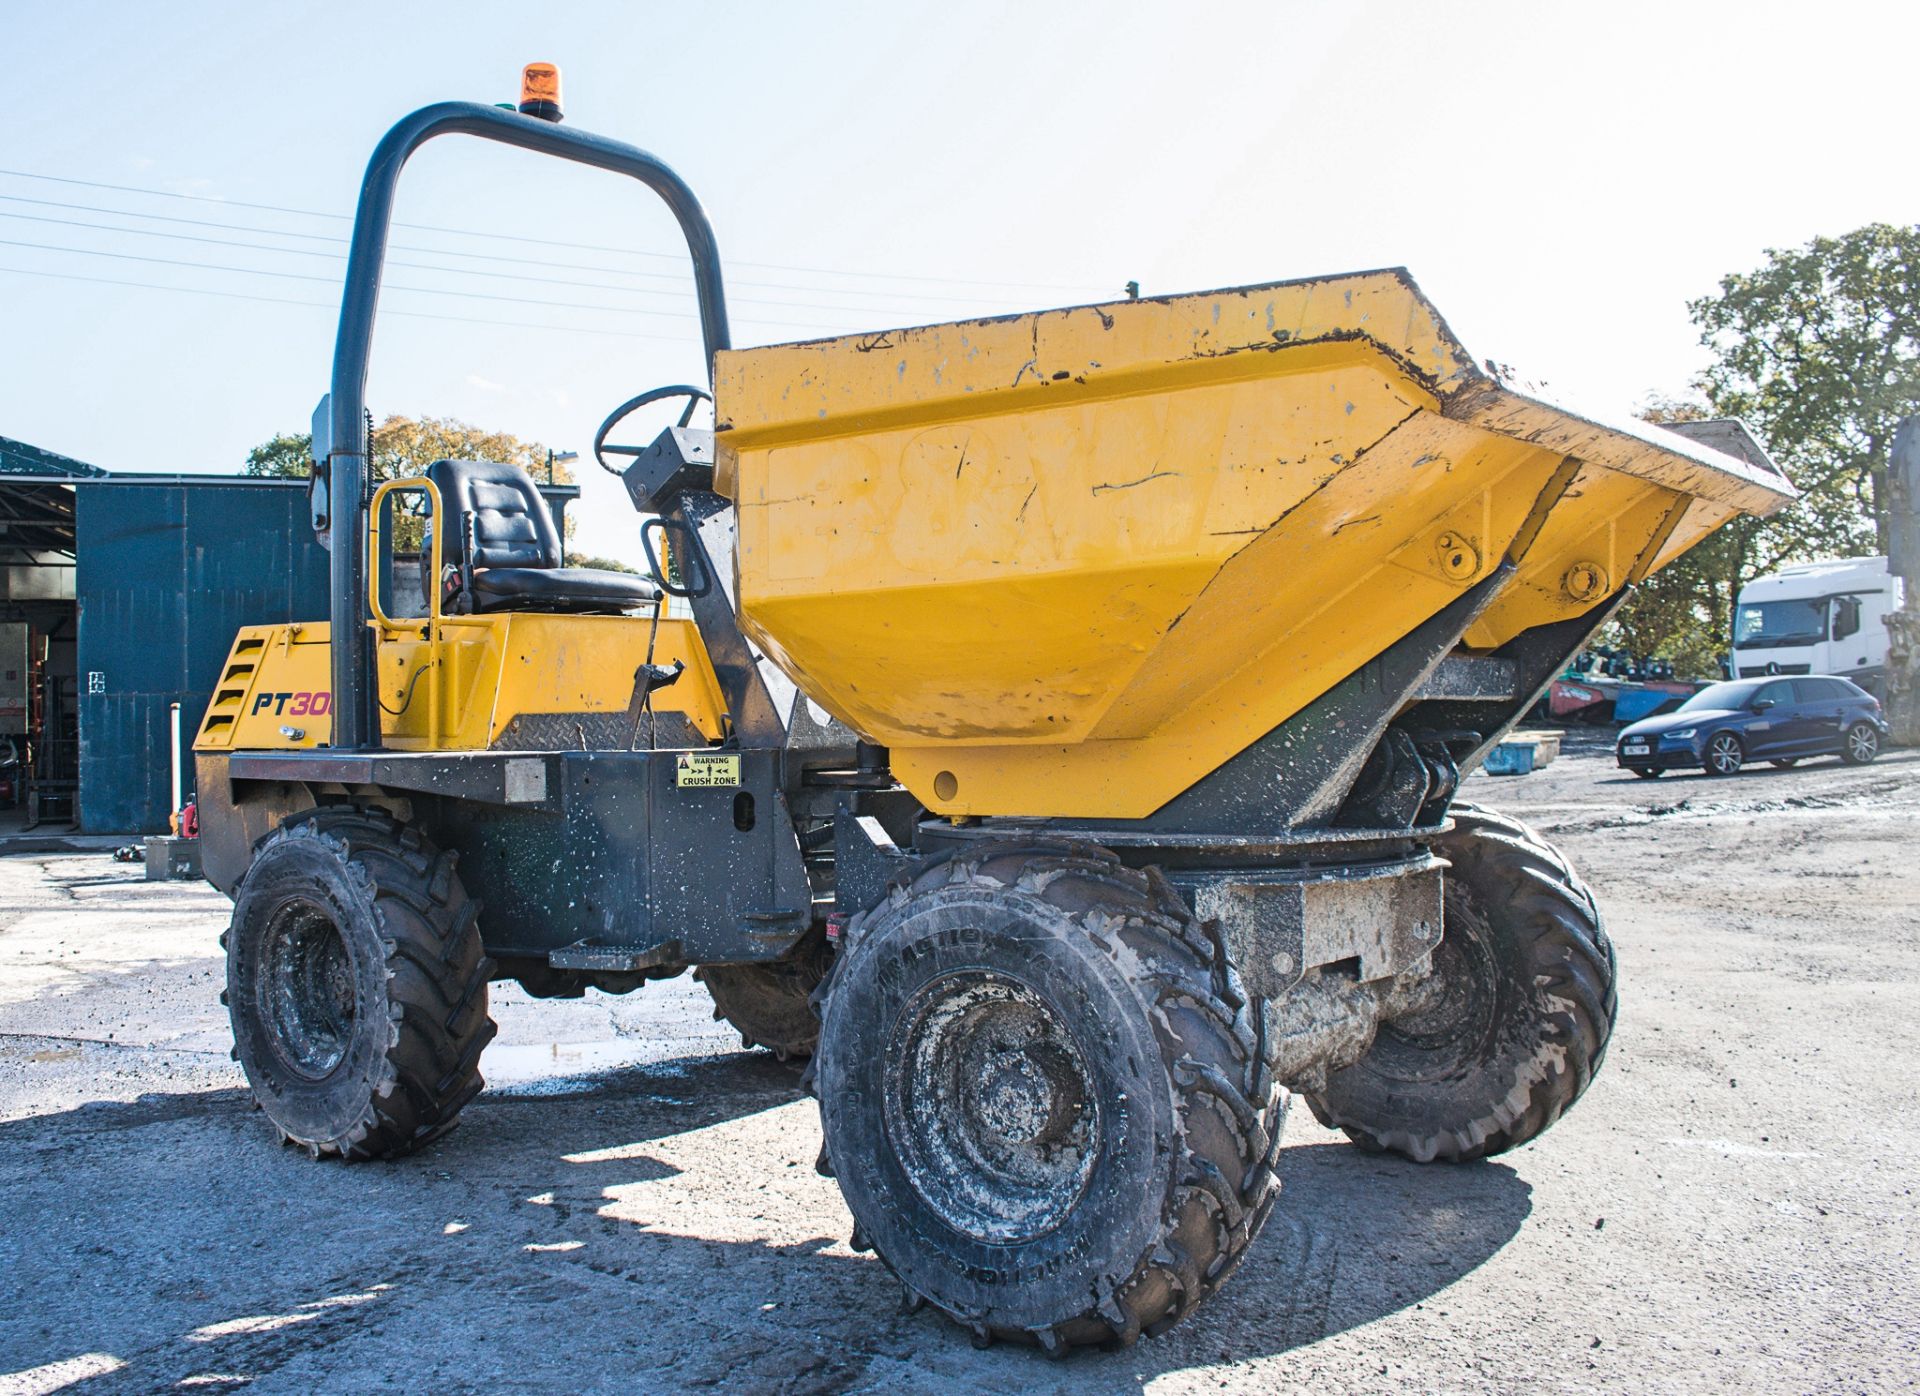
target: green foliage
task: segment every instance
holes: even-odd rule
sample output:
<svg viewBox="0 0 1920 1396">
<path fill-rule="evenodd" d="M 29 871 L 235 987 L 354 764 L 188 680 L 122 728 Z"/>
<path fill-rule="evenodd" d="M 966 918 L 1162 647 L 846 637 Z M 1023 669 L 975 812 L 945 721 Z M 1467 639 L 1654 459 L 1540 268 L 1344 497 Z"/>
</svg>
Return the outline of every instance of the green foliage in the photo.
<svg viewBox="0 0 1920 1396">
<path fill-rule="evenodd" d="M 392 414 L 372 430 L 370 468 L 373 483 L 422 474 L 434 461 L 442 459 L 492 460 L 520 465 L 540 484 L 548 481 L 548 447 L 501 432 L 491 432 L 451 418 L 409 418 Z M 248 453 L 246 475 L 304 479 L 310 472 L 311 434 L 278 435 Z M 552 483 L 572 484 L 575 479 L 568 464 L 558 463 L 552 467 Z"/>
<path fill-rule="evenodd" d="M 1920 407 L 1920 228 L 1874 224 L 1838 238 L 1817 238 L 1802 249 L 1767 252 L 1768 263 L 1753 273 L 1723 277 L 1719 294 L 1690 303 L 1689 310 L 1716 359 L 1697 384 L 1719 415 L 1742 416 L 1789 471 L 1806 497 L 1768 529 L 1793 536 L 1797 546 L 1830 555 L 1884 551 L 1886 473 L 1892 437 L 1900 419 Z"/>
<path fill-rule="evenodd" d="M 1882 552 L 1886 541 L 1886 473 L 1893 434 L 1901 418 L 1920 409 L 1920 229 L 1875 223 L 1838 238 L 1817 238 L 1801 248 L 1768 251 L 1762 267 L 1722 278 L 1718 292 L 1690 303 L 1689 310 L 1714 361 L 1695 381 L 1692 398 L 1654 397 L 1641 409 L 1644 419 L 1660 423 L 1731 415 L 1743 419 L 1793 479 L 1803 497 L 1771 519 L 1737 518 L 1645 583 L 1607 638 L 1640 654 L 1669 658 L 1684 672 L 1710 677 L 1727 644 L 1733 602 L 1743 583 L 1794 561 Z"/>
<path fill-rule="evenodd" d="M 1678 675 L 1690 678 L 1717 678 L 1720 673 L 1720 662 L 1727 650 L 1731 619 L 1730 600 L 1713 583 L 1712 569 L 1696 566 L 1690 553 L 1645 581 L 1629 604 L 1608 628 L 1603 641 L 1637 656 L 1669 659 Z M 1700 548 L 1713 546 L 1711 539 Z"/>
<path fill-rule="evenodd" d="M 569 557 L 568 561 L 569 566 L 633 574 L 638 574 L 639 569 L 621 560 L 604 556 L 589 555 Z"/>
<path fill-rule="evenodd" d="M 506 433 L 491 432 L 451 418 L 409 418 L 392 414 L 372 430 L 369 468 L 372 484 L 422 475 L 434 461 L 445 459 L 486 460 L 518 464 L 538 483 L 552 483 L 573 484 L 574 476 L 567 463 L 548 464 L 548 447 Z M 255 477 L 306 478 L 311 474 L 311 433 L 279 435 L 249 451 L 244 473 Z M 412 515 L 418 504 L 404 504 L 393 533 L 396 551 L 411 552 L 421 547 L 424 521 Z M 574 521 L 567 519 L 569 534 Z"/>
<path fill-rule="evenodd" d="M 248 452 L 244 474 L 255 477 L 306 478 L 310 473 L 311 433 L 302 433 L 295 435 L 277 435 Z"/>
</svg>

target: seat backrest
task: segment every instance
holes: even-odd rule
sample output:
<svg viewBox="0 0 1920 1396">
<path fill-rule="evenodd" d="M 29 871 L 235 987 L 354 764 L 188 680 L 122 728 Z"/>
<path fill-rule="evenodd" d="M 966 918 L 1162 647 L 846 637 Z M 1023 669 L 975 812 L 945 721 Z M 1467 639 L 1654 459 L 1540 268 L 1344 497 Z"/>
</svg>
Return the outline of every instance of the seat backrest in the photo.
<svg viewBox="0 0 1920 1396">
<path fill-rule="evenodd" d="M 471 519 L 473 548 L 467 564 L 476 568 L 559 568 L 562 564 L 561 544 L 547 504 L 528 475 L 514 464 L 442 459 L 431 464 L 426 473 L 440 492 L 447 533 L 443 547 L 446 561 L 457 562 Z"/>
</svg>

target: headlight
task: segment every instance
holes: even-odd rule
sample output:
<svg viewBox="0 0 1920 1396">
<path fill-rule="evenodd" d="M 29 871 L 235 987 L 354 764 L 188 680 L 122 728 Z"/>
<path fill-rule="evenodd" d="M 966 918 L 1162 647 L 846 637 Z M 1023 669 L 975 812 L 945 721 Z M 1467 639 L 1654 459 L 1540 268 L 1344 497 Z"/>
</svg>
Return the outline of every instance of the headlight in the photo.
<svg viewBox="0 0 1920 1396">
<path fill-rule="evenodd" d="M 1661 735 L 1666 739 L 1681 740 L 1690 739 L 1695 735 L 1696 729 L 1692 728 L 1687 728 L 1667 732 Z"/>
</svg>

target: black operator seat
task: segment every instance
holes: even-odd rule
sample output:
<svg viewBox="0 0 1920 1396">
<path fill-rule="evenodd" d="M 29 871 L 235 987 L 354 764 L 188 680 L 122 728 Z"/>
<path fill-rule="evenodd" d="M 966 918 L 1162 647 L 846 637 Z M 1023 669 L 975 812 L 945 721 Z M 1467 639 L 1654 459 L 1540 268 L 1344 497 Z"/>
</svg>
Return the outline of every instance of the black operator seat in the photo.
<svg viewBox="0 0 1920 1396">
<path fill-rule="evenodd" d="M 443 546 L 443 609 L 456 614 L 512 611 L 583 614 L 615 614 L 658 603 L 661 593 L 649 577 L 606 570 L 562 566 L 562 545 L 547 504 L 530 477 L 517 466 L 503 463 L 444 459 L 433 463 L 425 473 L 439 491 L 447 538 Z M 423 549 L 422 570 L 430 568 L 431 545 Z"/>
</svg>

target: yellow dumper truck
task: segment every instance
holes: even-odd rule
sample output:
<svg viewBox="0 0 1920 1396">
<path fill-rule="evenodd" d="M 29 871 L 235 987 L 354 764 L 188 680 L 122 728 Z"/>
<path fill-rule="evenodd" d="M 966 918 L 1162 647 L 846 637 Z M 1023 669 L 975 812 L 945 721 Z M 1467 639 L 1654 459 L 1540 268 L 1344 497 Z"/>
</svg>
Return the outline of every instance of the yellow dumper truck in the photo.
<svg viewBox="0 0 1920 1396">
<path fill-rule="evenodd" d="M 1471 357 L 1405 271 L 1377 271 L 733 351 L 715 238 L 688 186 L 646 152 L 558 125 L 554 101 L 528 112 L 448 102 L 402 120 L 375 152 L 360 197 L 329 394 L 316 417 L 313 522 L 331 547 L 331 615 L 240 631 L 196 741 L 205 871 L 235 902 L 224 950 L 237 1058 L 282 1140 L 344 1160 L 396 1157 L 441 1135 L 481 1088 L 490 981 L 512 978 L 539 996 L 623 991 L 694 968 L 746 1040 L 808 1061 L 830 1170 L 853 1216 L 855 1242 L 973 1334 L 1066 1349 L 1160 1333 L 1225 1281 L 1276 1205 L 1275 1160 L 1290 1092 L 1362 1145 L 1422 1160 L 1474 1160 L 1535 1138 L 1578 1098 L 1601 1063 L 1615 1013 L 1614 958 L 1594 898 L 1561 856 L 1521 824 L 1455 801 L 1458 784 L 1639 581 L 1739 513 L 1768 514 L 1793 495 L 1784 477 L 1643 424 L 1598 422 L 1521 391 Z M 619 407 L 595 440 L 642 514 L 650 577 L 569 568 L 539 493 L 513 466 L 457 460 L 368 492 L 364 385 L 393 192 L 409 153 L 447 132 L 494 140 L 632 176 L 663 196 L 686 235 L 699 293 L 714 429 L 691 425 L 703 386 L 659 388 Z M 401 615 L 381 584 L 396 500 L 428 515 L 424 615 Z M 687 410 L 648 444 L 608 444 L 631 411 L 670 398 Z"/>
</svg>

